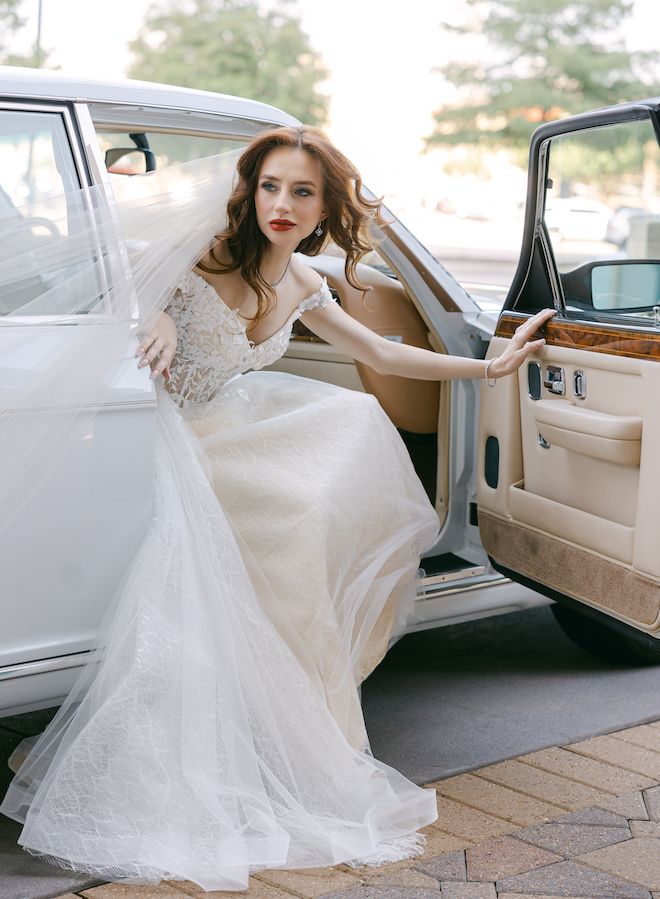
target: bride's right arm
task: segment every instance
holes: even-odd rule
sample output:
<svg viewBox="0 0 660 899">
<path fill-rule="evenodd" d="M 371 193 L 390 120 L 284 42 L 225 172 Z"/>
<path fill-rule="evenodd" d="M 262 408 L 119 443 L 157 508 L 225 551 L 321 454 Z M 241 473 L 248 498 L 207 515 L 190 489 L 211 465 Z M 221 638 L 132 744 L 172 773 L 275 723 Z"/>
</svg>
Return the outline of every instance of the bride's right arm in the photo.
<svg viewBox="0 0 660 899">
<path fill-rule="evenodd" d="M 167 381 L 171 380 L 169 366 L 175 354 L 177 343 L 177 330 L 176 325 L 168 313 L 163 312 L 156 321 L 149 334 L 144 337 L 136 353 L 136 357 L 142 357 L 138 364 L 140 368 L 150 364 L 152 369 L 151 377 L 155 378 L 162 373 Z"/>
</svg>

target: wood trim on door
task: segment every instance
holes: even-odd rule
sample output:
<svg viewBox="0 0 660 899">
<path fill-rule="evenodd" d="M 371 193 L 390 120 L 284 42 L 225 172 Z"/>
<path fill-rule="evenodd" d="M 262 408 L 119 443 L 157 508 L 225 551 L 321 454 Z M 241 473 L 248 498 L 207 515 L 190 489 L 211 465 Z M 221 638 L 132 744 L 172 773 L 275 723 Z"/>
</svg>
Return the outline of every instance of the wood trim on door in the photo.
<svg viewBox="0 0 660 899">
<path fill-rule="evenodd" d="M 535 336 L 545 338 L 548 345 L 578 349 L 586 349 L 599 353 L 660 361 L 660 331 L 656 332 L 645 329 L 622 328 L 608 324 L 592 323 L 581 321 L 551 320 L 542 326 Z M 513 312 L 504 312 L 499 320 L 495 336 L 508 338 L 512 337 L 517 327 L 532 316 L 526 314 Z"/>
</svg>

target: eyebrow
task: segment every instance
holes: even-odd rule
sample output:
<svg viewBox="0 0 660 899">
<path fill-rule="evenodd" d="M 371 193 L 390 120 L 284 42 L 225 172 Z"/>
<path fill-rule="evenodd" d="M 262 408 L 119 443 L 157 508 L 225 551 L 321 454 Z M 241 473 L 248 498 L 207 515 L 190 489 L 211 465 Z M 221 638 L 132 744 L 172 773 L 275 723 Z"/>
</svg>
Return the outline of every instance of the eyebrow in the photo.
<svg viewBox="0 0 660 899">
<path fill-rule="evenodd" d="M 304 186 L 308 185 L 310 186 L 317 187 L 318 185 L 313 181 L 298 181 L 293 184 L 297 186 L 305 185 Z M 282 180 L 277 177 L 278 176 L 269 175 L 265 173 L 260 176 L 260 180 L 264 179 L 278 181 Z"/>
</svg>

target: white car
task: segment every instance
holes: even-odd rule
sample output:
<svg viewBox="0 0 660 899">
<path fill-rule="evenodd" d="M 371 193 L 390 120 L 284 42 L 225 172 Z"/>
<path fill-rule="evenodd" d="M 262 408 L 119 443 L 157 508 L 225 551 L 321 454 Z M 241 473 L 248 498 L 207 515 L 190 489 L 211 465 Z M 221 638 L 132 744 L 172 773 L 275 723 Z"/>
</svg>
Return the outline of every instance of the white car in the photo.
<svg viewBox="0 0 660 899">
<path fill-rule="evenodd" d="M 560 146 L 574 143 L 588 165 L 591 142 L 602 150 L 614 128 L 641 146 L 655 138 L 658 101 L 644 101 L 543 125 L 532 142 L 525 237 L 518 270 L 502 314 L 486 313 L 398 220 L 384 228 L 384 242 L 360 270 L 360 279 L 373 285 L 368 304 L 344 279 L 342 259 L 329 254 L 306 260 L 325 276 L 347 312 L 390 339 L 466 356 L 496 355 L 518 323 L 543 306 L 555 306 L 558 314 L 546 330 L 547 343 L 521 370 L 492 389 L 470 380 L 434 384 L 378 375 L 298 327 L 285 357 L 274 368 L 374 393 L 401 432 L 442 523 L 439 540 L 422 563 L 426 576 L 407 629 L 415 631 L 555 601 L 559 622 L 583 646 L 655 661 L 660 660 L 660 470 L 656 462 L 660 443 L 660 332 L 649 315 L 659 300 L 649 286 L 659 279 L 644 276 L 659 266 L 652 233 L 636 259 L 590 259 L 571 272 L 558 273 L 544 207 L 549 180 L 562 180 Z M 125 363 L 90 431 L 77 441 L 0 538 L 3 607 L 0 634 L 0 716 L 56 705 L 68 691 L 92 643 L 100 621 L 147 528 L 150 514 L 155 404 L 153 381 L 137 369 L 128 346 Z M 67 195 L 80 186 L 109 185 L 114 179 L 239 147 L 262 129 L 296 123 L 288 114 L 254 101 L 139 82 L 85 83 L 55 73 L 3 67 L 0 73 L 0 206 L 11 215 L 24 216 L 25 240 L 45 248 L 57 217 L 67 219 Z M 0 295 L 0 395 L 10 400 L 24 382 L 33 358 L 15 347 L 56 347 L 82 326 L 94 327 L 94 316 L 25 315 L 21 290 Z M 628 184 L 643 183 L 633 161 L 621 177 Z M 620 265 L 628 265 L 625 295 L 615 285 Z M 53 216 L 29 217 L 28 206 L 35 200 Z M 597 309 L 591 285 L 597 279 Z M 570 175 L 583 183 L 587 172 Z"/>
<path fill-rule="evenodd" d="M 606 241 L 608 225 L 614 214 L 613 210 L 603 203 L 586 198 L 575 197 L 569 198 L 553 198 L 548 199 L 546 206 L 546 223 L 548 230 L 557 232 L 563 240 L 570 241 L 580 240 L 599 241 Z"/>
</svg>

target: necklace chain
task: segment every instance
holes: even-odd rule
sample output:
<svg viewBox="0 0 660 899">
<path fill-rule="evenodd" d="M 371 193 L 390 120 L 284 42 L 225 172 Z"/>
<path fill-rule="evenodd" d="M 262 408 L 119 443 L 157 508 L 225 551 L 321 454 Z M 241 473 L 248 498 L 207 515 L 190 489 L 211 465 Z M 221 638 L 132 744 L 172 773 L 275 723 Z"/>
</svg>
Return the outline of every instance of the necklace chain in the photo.
<svg viewBox="0 0 660 899">
<path fill-rule="evenodd" d="M 267 285 L 269 289 L 272 289 L 280 284 L 287 272 L 289 268 L 292 256 L 290 257 L 286 267 L 285 267 L 284 271 L 278 280 L 272 284 Z"/>
</svg>

